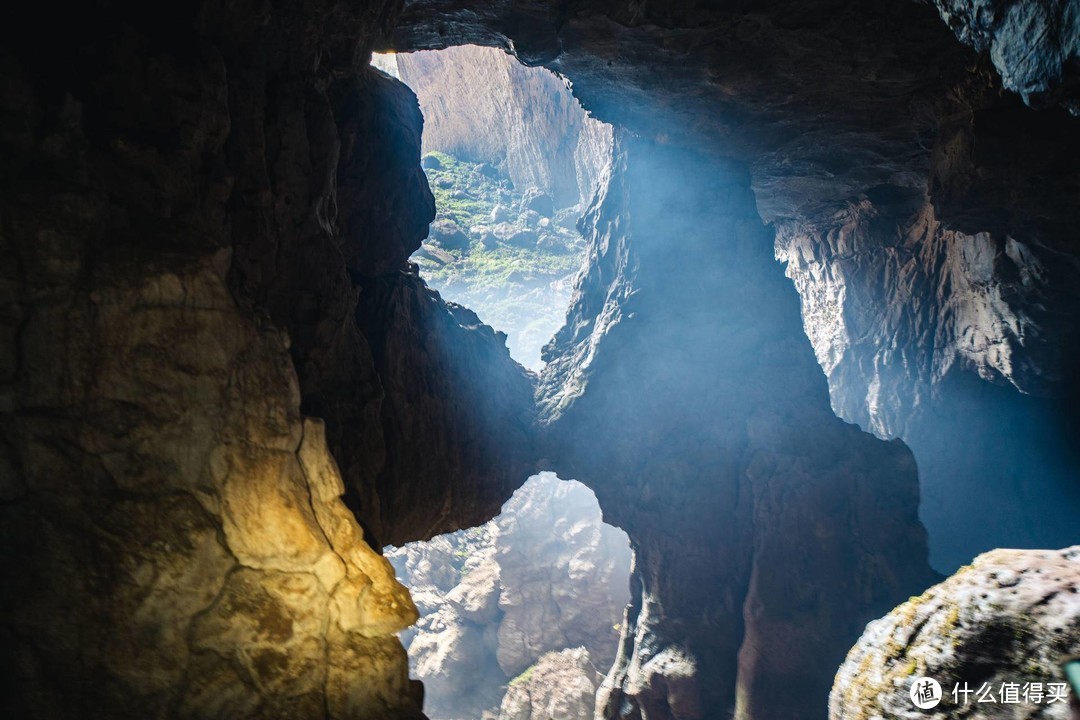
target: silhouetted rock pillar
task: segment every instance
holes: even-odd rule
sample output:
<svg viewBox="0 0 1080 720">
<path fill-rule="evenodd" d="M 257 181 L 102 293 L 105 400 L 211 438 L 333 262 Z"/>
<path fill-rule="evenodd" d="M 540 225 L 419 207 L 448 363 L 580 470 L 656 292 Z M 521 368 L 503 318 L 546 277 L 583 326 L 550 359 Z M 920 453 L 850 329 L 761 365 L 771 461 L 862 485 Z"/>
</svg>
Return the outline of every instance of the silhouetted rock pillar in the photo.
<svg viewBox="0 0 1080 720">
<path fill-rule="evenodd" d="M 607 718 L 691 718 L 720 717 L 823 718 L 833 673 L 866 622 L 930 581 L 925 534 L 917 518 L 918 482 L 912 455 L 901 442 L 882 442 L 833 416 L 825 381 L 801 326 L 798 296 L 773 256 L 772 232 L 760 221 L 744 167 L 618 134 L 610 180 L 583 221 L 591 251 L 565 326 L 545 351 L 549 362 L 539 394 L 551 456 L 562 473 L 592 485 L 609 521 L 627 529 L 636 552 L 632 595 L 618 660 L 601 691 L 598 707 Z"/>
</svg>

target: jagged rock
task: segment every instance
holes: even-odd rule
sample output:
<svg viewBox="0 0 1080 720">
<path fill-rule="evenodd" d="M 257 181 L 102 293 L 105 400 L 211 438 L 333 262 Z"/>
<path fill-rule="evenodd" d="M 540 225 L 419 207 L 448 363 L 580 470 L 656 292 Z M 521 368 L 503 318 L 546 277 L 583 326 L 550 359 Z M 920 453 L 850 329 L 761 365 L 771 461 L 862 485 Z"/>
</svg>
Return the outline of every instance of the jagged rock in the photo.
<svg viewBox="0 0 1080 720">
<path fill-rule="evenodd" d="M 467 621 L 480 625 L 488 624 L 495 620 L 499 614 L 500 568 L 493 556 L 470 570 L 454 588 L 447 593 L 446 601 L 452 605 L 460 616 Z"/>
<path fill-rule="evenodd" d="M 1065 242 L 1035 231 L 1025 238 L 982 232 L 971 235 L 946 228 L 930 206 L 863 200 L 820 222 L 781 226 L 775 246 L 802 298 L 804 326 L 829 381 L 832 404 L 838 415 L 884 438 L 900 437 L 911 446 L 920 467 L 923 491 L 920 514 L 930 533 L 934 566 L 951 571 L 994 545 L 1064 544 L 1074 539 L 1080 492 L 1070 480 L 1074 463 L 1065 408 L 1053 399 L 1041 399 L 1065 383 L 1066 370 L 1059 364 L 1079 338 L 1070 319 L 1080 316 L 1080 293 L 1062 278 L 1055 280 L 1051 257 Z M 963 512 L 966 503 L 975 493 L 985 498 L 978 517 Z M 1058 297 L 1052 309 L 1044 303 L 1048 293 Z"/>
<path fill-rule="evenodd" d="M 973 564 L 870 624 L 839 670 L 830 698 L 830 720 L 944 718 L 1052 718 L 1064 720 L 1072 716 L 1067 701 L 1048 702 L 1052 683 L 1065 692 L 1060 662 L 1077 653 L 1080 634 L 1080 545 L 1062 550 L 997 550 L 978 556 Z M 908 696 L 914 679 L 928 676 L 939 683 L 943 691 L 940 704 L 931 710 L 919 710 Z M 1018 697 L 1025 684 L 1038 683 L 1043 693 L 1041 700 L 1019 699 L 1014 704 L 1002 704 L 1002 684 L 1015 683 Z M 989 684 L 994 702 L 976 703 L 982 684 Z M 966 686 L 973 694 L 962 693 Z"/>
<path fill-rule="evenodd" d="M 935 0 L 934 4 L 944 20 L 960 40 L 982 52 L 987 52 L 1000 73 L 1005 87 L 1020 94 L 1025 103 L 1039 107 L 1059 102 L 1075 115 L 1080 115 L 1080 102 L 1069 78 L 1068 66 L 1080 59 L 1080 24 L 1065 6 L 1038 0 Z"/>
<path fill-rule="evenodd" d="M 502 591 L 498 599 L 503 618 L 499 626 L 498 662 L 508 677 L 516 676 L 546 651 L 585 645 L 598 667 L 606 669 L 614 659 L 616 627 L 629 597 L 625 580 L 629 562 L 629 552 L 624 534 L 605 524 L 590 491 L 579 483 L 568 483 L 548 475 L 530 482 L 517 491 L 498 519 L 499 535 L 495 557 L 499 564 Z"/>
<path fill-rule="evenodd" d="M 510 683 L 499 709 L 498 720 L 591 720 L 593 716 L 596 692 L 601 676 L 591 662 L 588 652 L 582 647 L 544 654 L 534 665 Z"/>
</svg>

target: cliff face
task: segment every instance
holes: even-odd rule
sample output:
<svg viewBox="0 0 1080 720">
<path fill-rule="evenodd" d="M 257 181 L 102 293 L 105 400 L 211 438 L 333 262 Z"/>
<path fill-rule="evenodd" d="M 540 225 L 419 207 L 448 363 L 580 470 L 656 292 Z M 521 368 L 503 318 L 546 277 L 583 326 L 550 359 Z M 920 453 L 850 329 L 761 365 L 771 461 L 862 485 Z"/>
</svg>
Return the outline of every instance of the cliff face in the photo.
<svg viewBox="0 0 1080 720">
<path fill-rule="evenodd" d="M 611 128 L 587 115 L 562 79 L 543 68 L 527 68 L 506 52 L 490 47 L 451 47 L 438 52 L 424 51 L 394 55 L 398 77 L 416 92 L 425 119 L 424 152 L 436 150 L 478 162 L 487 162 L 502 168 L 520 192 L 534 186 L 549 194 L 558 208 L 589 204 L 609 157 Z"/>
<path fill-rule="evenodd" d="M 757 216 L 746 170 L 730 163 L 619 136 L 611 181 L 585 218 L 592 260 L 579 282 L 566 326 L 548 347 L 539 400 L 558 472 L 579 477 L 595 489 L 606 516 L 629 533 L 635 554 L 631 605 L 624 623 L 620 652 L 598 704 L 604 717 L 652 716 L 694 718 L 731 711 L 739 718 L 820 717 L 835 664 L 869 619 L 929 580 L 924 533 L 917 519 L 918 489 L 913 459 L 901 444 L 882 442 L 835 418 L 828 405 L 827 389 L 799 320 L 798 299 L 772 255 L 770 234 Z"/>
</svg>

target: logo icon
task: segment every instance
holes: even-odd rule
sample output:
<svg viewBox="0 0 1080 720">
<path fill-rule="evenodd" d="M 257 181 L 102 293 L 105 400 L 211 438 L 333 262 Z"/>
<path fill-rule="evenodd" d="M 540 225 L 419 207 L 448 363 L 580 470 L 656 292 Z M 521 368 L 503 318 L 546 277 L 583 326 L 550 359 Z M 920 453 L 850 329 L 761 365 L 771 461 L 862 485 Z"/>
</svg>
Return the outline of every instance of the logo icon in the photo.
<svg viewBox="0 0 1080 720">
<path fill-rule="evenodd" d="M 921 677 L 916 679 L 912 684 L 909 692 L 912 703 L 919 709 L 930 709 L 936 707 L 940 702 L 942 698 L 942 692 L 940 684 L 934 679 L 927 677 Z"/>
</svg>

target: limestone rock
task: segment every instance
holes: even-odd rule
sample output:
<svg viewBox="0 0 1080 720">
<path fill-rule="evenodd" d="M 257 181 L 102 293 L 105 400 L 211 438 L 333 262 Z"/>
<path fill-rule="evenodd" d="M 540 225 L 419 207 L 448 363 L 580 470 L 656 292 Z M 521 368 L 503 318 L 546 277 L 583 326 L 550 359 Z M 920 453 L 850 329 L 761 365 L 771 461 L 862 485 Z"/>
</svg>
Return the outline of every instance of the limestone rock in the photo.
<svg viewBox="0 0 1080 720">
<path fill-rule="evenodd" d="M 498 720 L 591 720 L 593 716 L 596 692 L 601 676 L 594 667 L 585 648 L 574 648 L 543 654 L 536 663 L 518 677 L 511 681 L 499 709 Z"/>
<path fill-rule="evenodd" d="M 1025 684 L 1038 683 L 1045 694 L 1051 685 L 1065 682 L 1059 663 L 1080 650 L 1080 545 L 1062 550 L 996 550 L 979 556 L 971 565 L 870 624 L 837 673 L 830 699 L 830 720 L 944 718 L 1050 718 L 1065 720 L 1072 717 L 1067 700 L 1049 703 L 1047 693 L 1037 702 L 1022 701 L 1009 705 L 1001 705 L 1002 684 L 1016 683 L 1018 694 Z M 908 692 L 914 679 L 929 676 L 940 684 L 944 693 L 940 704 L 930 711 L 914 708 Z M 976 696 L 952 691 L 967 686 L 977 694 L 986 682 L 997 703 L 976 703 Z"/>
<path fill-rule="evenodd" d="M 567 324 L 546 348 L 539 402 L 558 472 L 588 479 L 608 519 L 629 531 L 635 554 L 631 601 L 623 623 L 620 650 L 597 703 L 599 717 L 620 718 L 639 712 L 691 719 L 732 712 L 739 717 L 819 718 L 825 711 L 832 672 L 868 620 L 931 581 L 923 529 L 917 520 L 918 488 L 915 464 L 902 444 L 883 442 L 837 419 L 830 410 L 827 386 L 802 327 L 797 296 L 773 258 L 771 233 L 759 221 L 747 175 L 691 152 L 618 134 L 611 180 L 585 218 L 592 260 L 579 277 Z M 615 415 L 622 419 L 616 426 L 600 420 Z M 707 175 L 716 181 L 706 184 L 691 181 Z"/>
<path fill-rule="evenodd" d="M 452 605 L 463 619 L 479 625 L 489 624 L 497 618 L 499 611 L 500 577 L 500 569 L 495 557 L 488 557 L 477 565 L 473 566 L 457 585 L 446 594 L 446 601 Z"/>
</svg>

